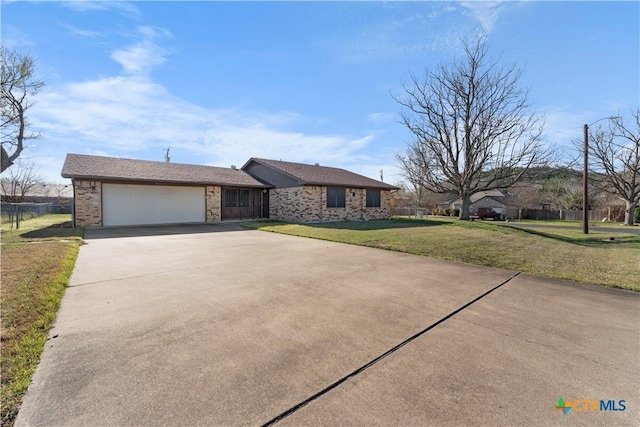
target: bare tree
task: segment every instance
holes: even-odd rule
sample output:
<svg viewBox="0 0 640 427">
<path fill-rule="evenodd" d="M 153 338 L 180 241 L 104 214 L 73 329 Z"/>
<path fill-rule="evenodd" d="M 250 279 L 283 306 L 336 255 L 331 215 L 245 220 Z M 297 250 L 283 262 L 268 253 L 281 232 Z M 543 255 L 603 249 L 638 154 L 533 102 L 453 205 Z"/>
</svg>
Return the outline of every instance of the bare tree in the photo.
<svg viewBox="0 0 640 427">
<path fill-rule="evenodd" d="M 627 125 L 623 117 L 617 117 L 610 119 L 608 125 L 599 127 L 589 135 L 589 149 L 590 163 L 593 173 L 590 178 L 596 187 L 606 193 L 614 195 L 625 202 L 625 225 L 633 225 L 635 209 L 640 203 L 640 107 L 632 115 L 633 119 L 631 124 Z"/>
<path fill-rule="evenodd" d="M 8 170 L 6 178 L 4 177 L 0 180 L 0 184 L 3 193 L 11 202 L 19 202 L 35 187 L 42 184 L 42 179 L 37 173 L 37 168 L 33 162 L 22 162 L 19 160 L 15 162 L 16 167 Z"/>
<path fill-rule="evenodd" d="M 7 48 L 3 45 L 0 49 L 1 61 L 1 91 L 0 95 L 1 127 L 1 173 L 8 168 L 16 161 L 24 148 L 25 140 L 39 138 L 40 134 L 28 132 L 29 123 L 26 115 L 27 111 L 34 103 L 33 98 L 44 85 L 43 81 L 34 78 L 33 74 L 35 66 L 35 62 L 32 57 Z"/>
<path fill-rule="evenodd" d="M 559 175 L 546 180 L 543 184 L 540 190 L 543 202 L 548 204 L 554 209 L 560 210 L 581 209 L 582 203 L 582 190 L 580 182 L 574 177 L 563 175 Z"/>
<path fill-rule="evenodd" d="M 543 182 L 542 188 L 540 189 L 541 197 L 541 201 L 544 203 L 549 204 L 552 209 L 560 210 L 561 211 L 567 209 L 565 203 L 566 197 L 569 192 L 568 183 L 566 179 L 562 177 L 554 177 Z"/>
<path fill-rule="evenodd" d="M 512 197 L 510 204 L 518 208 L 518 219 L 521 220 L 524 209 L 530 209 L 541 205 L 541 185 L 530 181 L 522 182 L 510 189 Z"/>
<path fill-rule="evenodd" d="M 404 95 L 393 98 L 404 107 L 400 121 L 410 130 L 414 137 L 405 154 L 396 155 L 407 177 L 412 183 L 440 193 L 454 192 L 462 199 L 459 219 L 468 219 L 471 195 L 482 191 L 507 188 L 515 184 L 529 168 L 546 163 L 550 152 L 541 146 L 542 118 L 530 110 L 527 91 L 517 86 L 523 72 L 514 65 L 503 67 L 488 58 L 484 36 L 479 36 L 474 43 L 464 42 L 464 56 L 448 64 L 439 65 L 434 71 L 426 70 L 422 78 L 412 74 L 410 85 L 403 85 Z"/>
</svg>

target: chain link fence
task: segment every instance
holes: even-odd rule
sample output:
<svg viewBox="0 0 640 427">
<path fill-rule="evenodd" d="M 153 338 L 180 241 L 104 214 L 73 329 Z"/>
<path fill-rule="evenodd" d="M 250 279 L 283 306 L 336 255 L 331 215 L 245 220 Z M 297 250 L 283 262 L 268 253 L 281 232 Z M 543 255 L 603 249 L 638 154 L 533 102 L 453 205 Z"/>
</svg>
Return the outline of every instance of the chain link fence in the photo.
<svg viewBox="0 0 640 427">
<path fill-rule="evenodd" d="M 17 203 L 15 202 L 0 202 L 0 211 L 2 224 L 9 224 L 10 229 L 19 229 L 22 221 L 39 217 L 44 215 L 53 214 L 68 214 L 72 213 L 73 200 L 66 202 L 50 202 L 46 203 L 24 202 Z"/>
</svg>

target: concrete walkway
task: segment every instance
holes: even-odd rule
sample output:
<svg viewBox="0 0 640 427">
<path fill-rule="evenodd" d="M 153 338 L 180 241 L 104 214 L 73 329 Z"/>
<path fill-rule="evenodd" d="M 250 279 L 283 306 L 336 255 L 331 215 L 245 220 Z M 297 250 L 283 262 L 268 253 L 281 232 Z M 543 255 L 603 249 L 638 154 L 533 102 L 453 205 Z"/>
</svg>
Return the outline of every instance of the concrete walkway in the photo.
<svg viewBox="0 0 640 427">
<path fill-rule="evenodd" d="M 640 398 L 640 294 L 520 275 L 516 272 L 472 266 L 387 251 L 242 229 L 230 224 L 88 231 L 54 329 L 15 425 L 77 426 L 293 425 L 638 425 Z M 580 404 L 566 415 L 554 408 L 560 396 L 569 402 L 584 399 L 625 401 L 625 411 L 579 412 Z"/>
</svg>

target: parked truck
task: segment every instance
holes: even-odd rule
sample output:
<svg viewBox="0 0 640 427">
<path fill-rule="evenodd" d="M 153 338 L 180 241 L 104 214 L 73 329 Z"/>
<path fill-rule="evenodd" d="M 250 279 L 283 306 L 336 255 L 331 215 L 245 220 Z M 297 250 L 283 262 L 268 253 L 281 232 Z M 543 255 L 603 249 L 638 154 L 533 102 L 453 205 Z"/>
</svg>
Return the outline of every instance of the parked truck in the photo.
<svg viewBox="0 0 640 427">
<path fill-rule="evenodd" d="M 469 219 L 473 220 L 477 219 L 486 220 L 486 219 L 501 220 L 502 218 L 502 214 L 489 207 L 472 207 L 469 211 Z"/>
</svg>

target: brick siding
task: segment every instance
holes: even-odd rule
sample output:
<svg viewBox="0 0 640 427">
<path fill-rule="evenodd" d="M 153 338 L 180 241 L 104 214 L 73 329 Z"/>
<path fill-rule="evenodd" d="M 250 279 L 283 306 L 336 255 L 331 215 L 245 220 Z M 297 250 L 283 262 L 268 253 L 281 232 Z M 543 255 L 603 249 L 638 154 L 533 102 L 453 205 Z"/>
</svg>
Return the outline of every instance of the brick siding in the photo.
<svg viewBox="0 0 640 427">
<path fill-rule="evenodd" d="M 75 180 L 75 224 L 79 227 L 102 226 L 102 185 L 101 181 Z"/>
<path fill-rule="evenodd" d="M 346 208 L 327 208 L 326 203 L 326 186 L 304 186 L 300 187 L 281 188 L 270 190 L 270 218 L 278 220 L 293 222 L 317 222 L 386 219 L 390 218 L 391 209 L 390 204 L 390 191 L 381 189 L 381 208 L 366 208 L 366 189 L 358 188 L 346 188 Z"/>
<path fill-rule="evenodd" d="M 270 199 L 269 214 L 271 219 L 293 222 L 318 222 L 387 219 L 391 217 L 390 194 L 389 190 L 381 190 L 381 208 L 366 208 L 366 189 L 358 188 L 346 188 L 346 208 L 326 208 L 326 186 L 304 186 L 300 187 L 279 188 L 270 190 Z M 75 180 L 75 217 L 76 225 L 80 227 L 102 226 L 102 185 L 101 181 Z M 220 186 L 206 186 L 206 222 L 221 222 L 221 198 L 222 192 Z"/>
<path fill-rule="evenodd" d="M 269 218 L 277 220 L 295 222 L 301 222 L 300 218 L 304 218 L 305 208 L 305 204 L 304 187 L 291 187 L 289 188 L 281 188 L 271 189 L 269 195 Z"/>
</svg>

